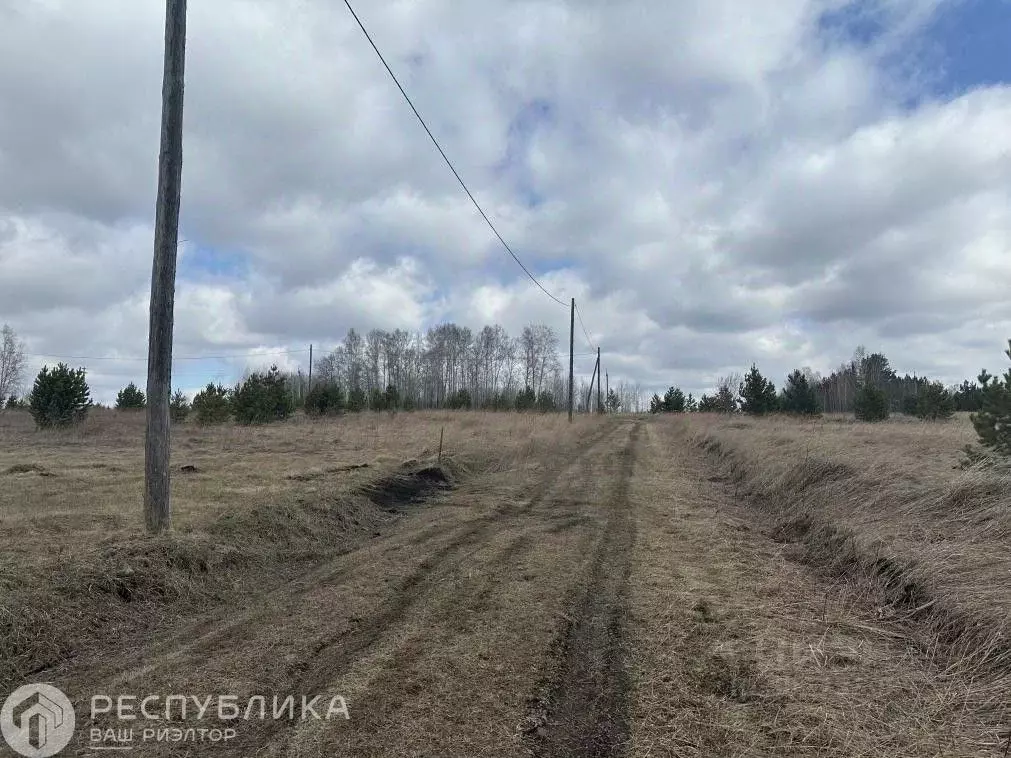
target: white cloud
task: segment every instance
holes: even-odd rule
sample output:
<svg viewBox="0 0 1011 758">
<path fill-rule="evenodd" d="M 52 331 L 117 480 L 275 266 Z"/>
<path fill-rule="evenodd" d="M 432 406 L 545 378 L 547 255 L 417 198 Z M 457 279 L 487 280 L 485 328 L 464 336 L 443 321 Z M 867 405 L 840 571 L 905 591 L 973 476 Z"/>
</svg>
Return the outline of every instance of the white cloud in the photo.
<svg viewBox="0 0 1011 758">
<path fill-rule="evenodd" d="M 923 88 L 934 80 L 921 36 L 940 0 L 760 0 L 643 0 L 629 4 L 543 0 L 489 4 L 388 0 L 360 7 L 360 13 L 459 170 L 510 244 L 562 300 L 575 295 L 616 376 L 705 390 L 716 375 L 754 362 L 778 380 L 796 365 L 829 370 L 862 342 L 887 354 L 898 369 L 932 373 L 949 382 L 999 364 L 1011 317 L 1000 283 L 1008 280 L 1011 215 L 1011 88 L 994 86 L 940 101 Z M 508 258 L 460 189 L 342 6 L 315 0 L 226 0 L 190 5 L 183 213 L 184 261 L 199 265 L 202 250 L 220 251 L 237 264 L 206 280 L 180 266 L 175 351 L 181 355 L 334 344 L 349 327 L 423 328 L 438 319 L 457 319 L 475 328 L 495 319 L 514 332 L 530 321 L 545 320 L 567 337 L 568 313 L 543 295 Z M 28 340 L 34 354 L 144 356 L 161 84 L 162 6 L 129 0 L 37 1 L 0 6 L 0 316 Z M 865 15 L 879 32 L 863 45 L 818 23 L 827 9 Z M 143 362 L 95 362 L 101 394 L 128 376 L 139 381 Z"/>
</svg>

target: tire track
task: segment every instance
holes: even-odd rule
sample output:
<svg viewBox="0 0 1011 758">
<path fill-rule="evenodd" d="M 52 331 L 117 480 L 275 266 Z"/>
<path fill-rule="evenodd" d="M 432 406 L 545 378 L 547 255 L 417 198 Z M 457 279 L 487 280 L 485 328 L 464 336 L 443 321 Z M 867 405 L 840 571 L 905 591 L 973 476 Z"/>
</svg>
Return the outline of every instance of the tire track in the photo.
<svg viewBox="0 0 1011 758">
<path fill-rule="evenodd" d="M 628 441 L 619 455 L 618 475 L 609 504 L 605 529 L 596 546 L 585 583 L 576 594 L 573 613 L 552 644 L 552 662 L 523 728 L 528 751 L 537 758 L 598 757 L 621 755 L 629 735 L 628 680 L 625 666 L 624 625 L 627 609 L 631 551 L 635 541 L 635 524 L 630 511 L 629 485 L 634 468 L 641 425 L 637 423 L 631 430 Z"/>
<path fill-rule="evenodd" d="M 225 619 L 218 610 L 155 644 L 145 652 L 142 663 L 123 669 L 120 661 L 119 670 L 105 681 L 106 688 L 120 688 L 190 657 L 207 656 L 219 649 L 229 647 L 249 629 L 255 629 L 280 613 L 288 615 L 298 612 L 305 607 L 304 596 L 321 585 L 336 585 L 350 578 L 359 567 L 357 562 L 368 549 L 379 550 L 377 558 L 402 550 L 405 543 L 417 549 L 424 549 L 426 543 L 446 538 L 450 534 L 449 541 L 423 560 L 414 571 L 390 587 L 394 601 L 374 624 L 361 631 L 361 643 L 353 645 L 357 652 L 372 645 L 385 624 L 393 623 L 415 602 L 426 584 L 426 578 L 448 557 L 484 533 L 502 517 L 526 514 L 545 498 L 561 477 L 583 461 L 597 448 L 615 427 L 609 424 L 592 436 L 574 460 L 558 462 L 545 471 L 528 499 L 518 504 L 510 500 L 491 511 L 448 526 L 440 520 L 409 536 L 394 534 L 381 538 L 385 544 L 359 548 L 338 556 L 326 565 L 312 568 L 266 593 L 255 606 L 236 615 L 233 609 Z M 313 655 L 324 655 L 330 647 L 345 643 L 345 634 L 330 637 L 317 645 Z"/>
<path fill-rule="evenodd" d="M 481 541 L 492 530 L 501 526 L 503 520 L 528 514 L 547 500 L 560 480 L 574 469 L 583 467 L 589 459 L 617 428 L 619 423 L 612 421 L 605 424 L 579 451 L 574 459 L 557 463 L 545 471 L 529 498 L 518 503 L 509 501 L 464 523 L 448 541 L 428 555 L 407 575 L 389 585 L 386 602 L 358 626 L 338 634 L 325 636 L 298 663 L 297 668 L 289 672 L 288 690 L 295 692 L 321 692 L 347 672 L 355 661 L 372 649 L 402 624 L 409 613 L 428 597 L 440 577 L 458 567 L 468 556 L 466 549 Z M 248 756 L 258 748 L 277 740 L 280 733 L 289 727 L 283 722 L 266 721 L 246 731 L 235 742 L 221 748 L 220 756 Z"/>
</svg>

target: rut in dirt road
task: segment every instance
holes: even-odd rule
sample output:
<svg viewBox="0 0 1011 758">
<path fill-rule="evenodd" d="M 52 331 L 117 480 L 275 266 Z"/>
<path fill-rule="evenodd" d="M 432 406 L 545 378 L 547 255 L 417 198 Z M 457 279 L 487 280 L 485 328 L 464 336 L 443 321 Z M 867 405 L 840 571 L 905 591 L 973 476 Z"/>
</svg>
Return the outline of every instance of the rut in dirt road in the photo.
<svg viewBox="0 0 1011 758">
<path fill-rule="evenodd" d="M 628 442 L 618 455 L 618 474 L 608 506 L 606 525 L 595 549 L 586 583 L 581 586 L 571 619 L 556 639 L 553 648 L 555 666 L 531 715 L 528 742 L 531 753 L 539 758 L 599 757 L 620 755 L 628 738 L 628 683 L 623 635 L 628 603 L 627 593 L 632 548 L 635 542 L 635 524 L 630 511 L 629 487 L 635 463 L 640 427 L 637 423 L 631 431 Z"/>
<path fill-rule="evenodd" d="M 370 615 L 360 619 L 352 630 L 321 637 L 307 655 L 292 664 L 288 673 L 291 690 L 302 692 L 324 690 L 350 669 L 355 661 L 368 655 L 385 640 L 396 636 L 410 614 L 432 602 L 432 593 L 438 590 L 440 582 L 463 564 L 494 535 L 503 533 L 510 521 L 527 515 L 550 499 L 555 488 L 576 470 L 584 468 L 591 457 L 600 453 L 617 425 L 608 422 L 589 438 L 574 460 L 551 461 L 536 486 L 522 500 L 504 502 L 490 511 L 470 519 L 458 526 L 449 538 L 437 532 L 428 533 L 428 542 L 443 542 L 437 547 L 427 544 L 422 535 L 405 536 L 405 542 L 415 550 L 430 549 L 415 569 L 388 585 L 387 600 Z M 247 730 L 223 755 L 233 748 L 241 754 L 277 739 L 284 730 L 283 723 L 268 722 Z M 389 686 L 389 691 L 378 698 L 384 703 L 370 702 L 365 707 L 373 712 L 372 716 L 361 715 L 355 723 L 364 727 L 376 714 L 399 707 L 398 687 Z M 537 539 L 515 539 L 499 558 L 508 564 L 511 556 L 534 549 Z M 408 641 L 403 644 L 416 652 L 396 656 L 391 665 L 404 664 L 432 640 Z M 446 619 L 474 610 L 460 597 L 460 608 L 448 608 Z M 404 678 L 401 672 L 394 675 L 393 681 Z"/>
</svg>

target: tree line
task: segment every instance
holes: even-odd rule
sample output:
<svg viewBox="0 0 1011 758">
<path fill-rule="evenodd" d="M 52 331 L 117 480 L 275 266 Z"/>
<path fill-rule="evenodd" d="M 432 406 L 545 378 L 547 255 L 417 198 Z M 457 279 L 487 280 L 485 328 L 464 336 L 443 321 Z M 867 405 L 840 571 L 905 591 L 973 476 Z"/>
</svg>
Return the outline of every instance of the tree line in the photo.
<svg viewBox="0 0 1011 758">
<path fill-rule="evenodd" d="M 925 377 L 907 374 L 900 376 L 891 366 L 888 358 L 883 353 L 870 353 L 862 346 L 856 349 L 852 358 L 824 378 L 807 367 L 791 371 L 780 390 L 753 365 L 745 375 L 733 374 L 718 378 L 714 392 L 696 398 L 673 386 L 662 396 L 654 393 L 649 405 L 651 413 L 710 412 L 731 413 L 739 411 L 755 415 L 779 412 L 802 415 L 812 415 L 820 413 L 851 413 L 863 420 L 882 420 L 895 412 L 927 419 L 944 419 L 959 411 L 979 413 L 983 408 L 988 389 L 995 378 L 984 368 L 974 380 L 965 380 L 960 385 L 949 387 Z"/>
<path fill-rule="evenodd" d="M 318 415 L 369 410 L 461 409 L 550 411 L 565 410 L 568 405 L 568 375 L 563 374 L 558 335 L 549 325 L 529 324 L 514 338 L 499 325 L 484 326 L 478 333 L 454 323 L 443 323 L 421 333 L 375 329 L 363 334 L 351 328 L 339 346 L 315 360 L 310 370 L 283 371 L 274 366 L 268 371 L 249 372 L 233 387 L 210 383 L 190 399 L 177 389 L 170 399 L 172 419 L 184 420 L 192 410 L 198 421 L 213 422 L 228 419 L 252 423 L 284 417 L 297 408 Z M 32 398 L 39 402 L 46 391 L 64 399 L 68 407 L 60 408 L 50 400 L 53 412 L 44 414 L 54 426 L 82 419 L 93 405 L 83 368 L 73 369 L 61 363 L 51 369 L 45 366 L 29 396 L 18 397 L 25 365 L 24 346 L 5 324 L 0 349 L 0 400 L 7 398 L 5 406 L 32 408 Z M 623 381 L 608 390 L 606 408 L 617 411 L 640 412 L 640 387 Z M 132 381 L 117 394 L 115 408 L 122 410 L 143 409 L 146 405 L 145 395 Z M 583 378 L 574 389 L 575 410 L 597 410 L 597 395 Z"/>
<path fill-rule="evenodd" d="M 340 345 L 314 362 L 311 372 L 282 372 L 275 366 L 266 372 L 250 372 L 233 387 L 209 384 L 190 401 L 179 389 L 171 396 L 170 411 L 177 422 L 195 410 L 198 421 L 211 422 L 232 418 L 245 424 L 284 418 L 297 408 L 315 416 L 369 410 L 388 411 L 436 408 L 537 411 L 547 412 L 566 409 L 568 389 L 560 358 L 558 336 L 549 325 L 529 324 L 514 338 L 499 325 L 484 326 L 478 333 L 453 323 L 443 323 L 421 333 L 373 329 L 364 335 L 351 328 Z M 756 415 L 780 412 L 803 415 L 845 412 L 865 420 L 882 420 L 895 411 L 933 420 L 947 418 L 955 411 L 982 412 L 1006 383 L 983 369 L 976 378 L 949 388 L 923 377 L 897 374 L 886 356 L 858 347 L 849 361 L 824 378 L 807 368 L 792 370 L 780 390 L 753 365 L 745 375 L 733 374 L 718 379 L 716 389 L 697 398 L 674 386 L 643 404 L 640 386 L 621 381 L 604 393 L 598 409 L 596 391 L 582 379 L 575 389 L 575 409 L 633 413 L 740 412 Z M 5 406 L 32 408 L 41 426 L 68 423 L 82 419 L 92 404 L 83 368 L 43 367 L 28 397 L 18 398 L 26 362 L 23 344 L 7 324 L 0 329 L 0 398 L 7 397 Z M 126 410 L 146 407 L 144 393 L 131 382 L 117 395 L 116 408 Z"/>
</svg>

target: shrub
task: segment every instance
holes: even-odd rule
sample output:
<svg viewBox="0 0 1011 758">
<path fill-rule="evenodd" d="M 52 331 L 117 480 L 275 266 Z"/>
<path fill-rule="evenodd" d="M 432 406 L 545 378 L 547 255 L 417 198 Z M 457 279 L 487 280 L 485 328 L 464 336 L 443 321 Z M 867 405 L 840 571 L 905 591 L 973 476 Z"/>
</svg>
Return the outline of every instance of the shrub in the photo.
<svg viewBox="0 0 1011 758">
<path fill-rule="evenodd" d="M 184 422 L 192 408 L 187 397 L 181 390 L 177 389 L 171 396 L 169 405 L 170 417 L 173 422 Z"/>
<path fill-rule="evenodd" d="M 913 416 L 918 415 L 918 410 L 919 398 L 915 395 L 907 395 L 901 399 L 901 411 L 904 415 Z"/>
<path fill-rule="evenodd" d="M 461 389 L 456 392 L 448 396 L 445 402 L 447 408 L 455 410 L 469 410 L 472 405 L 472 399 L 470 393 L 465 389 Z"/>
<path fill-rule="evenodd" d="M 384 392 L 377 387 L 373 387 L 370 391 L 368 404 L 370 409 L 377 412 L 380 412 L 386 409 L 386 396 Z"/>
<path fill-rule="evenodd" d="M 553 393 L 546 391 L 542 391 L 538 396 L 536 404 L 537 410 L 541 412 L 552 412 L 556 410 L 556 406 Z"/>
<path fill-rule="evenodd" d="M 60 362 L 54 369 L 44 366 L 37 376 L 32 390 L 28 398 L 29 408 L 37 426 L 43 428 L 72 425 L 84 420 L 91 405 L 90 392 L 83 368 L 72 369 Z"/>
<path fill-rule="evenodd" d="M 609 413 L 617 413 L 621 410 L 622 404 L 621 398 L 614 389 L 609 389 L 605 402 L 605 405 Z"/>
<path fill-rule="evenodd" d="M 1001 381 L 986 374 L 981 374 L 982 390 L 982 410 L 970 417 L 982 445 L 1003 456 L 1011 456 L 1011 370 L 1008 370 Z M 1011 359 L 1011 340 L 1009 340 L 1009 347 L 1005 354 Z"/>
<path fill-rule="evenodd" d="M 716 397 L 703 393 L 698 404 L 698 411 L 704 413 L 717 412 L 717 408 Z"/>
<path fill-rule="evenodd" d="M 388 410 L 394 411 L 400 408 L 401 404 L 401 400 L 399 390 L 394 385 L 390 384 L 386 387 L 385 394 L 385 405 Z"/>
<path fill-rule="evenodd" d="M 210 383 L 203 390 L 196 394 L 192 403 L 192 409 L 199 424 L 223 423 L 229 419 L 232 411 L 228 390 L 221 385 Z"/>
<path fill-rule="evenodd" d="M 945 420 L 951 418 L 954 412 L 954 399 L 949 391 L 939 382 L 932 382 L 923 388 L 917 400 L 915 415 L 924 420 Z"/>
<path fill-rule="evenodd" d="M 876 422 L 885 420 L 890 416 L 888 401 L 886 393 L 869 382 L 865 382 L 856 395 L 854 405 L 855 417 L 860 421 Z"/>
<path fill-rule="evenodd" d="M 820 411 L 818 399 L 816 391 L 802 371 L 795 370 L 787 377 L 787 381 L 780 399 L 780 407 L 783 412 L 800 415 L 817 415 Z"/>
<path fill-rule="evenodd" d="M 322 382 L 312 387 L 305 397 L 304 406 L 306 414 L 314 416 L 330 416 L 337 415 L 344 411 L 346 404 L 343 391 L 338 384 L 331 382 Z"/>
<path fill-rule="evenodd" d="M 512 409 L 513 405 L 510 401 L 508 395 L 503 392 L 496 392 L 492 400 L 492 408 L 496 411 L 508 411 Z"/>
<path fill-rule="evenodd" d="M 349 392 L 347 403 L 347 409 L 352 412 L 359 412 L 365 410 L 367 406 L 367 397 L 363 389 L 359 387 L 355 387 Z"/>
<path fill-rule="evenodd" d="M 956 411 L 960 411 L 979 412 L 983 406 L 983 397 L 981 387 L 975 383 L 968 380 L 965 380 L 954 394 L 954 399 Z M 978 380 L 988 379 L 991 378 L 985 368 L 979 376 Z"/>
<path fill-rule="evenodd" d="M 121 410 L 128 410 L 143 409 L 146 404 L 145 394 L 131 381 L 125 388 L 119 391 L 116 402 L 116 409 Z"/>
<path fill-rule="evenodd" d="M 720 387 L 715 395 L 711 396 L 703 394 L 698 405 L 698 412 L 736 413 L 737 408 L 737 401 L 733 391 L 727 384 Z"/>
<path fill-rule="evenodd" d="M 23 400 L 18 398 L 16 394 L 11 394 L 9 398 L 7 398 L 5 405 L 5 409 L 9 410 L 24 409 L 28 407 L 26 402 Z"/>
<path fill-rule="evenodd" d="M 741 411 L 751 415 L 764 415 L 778 410 L 778 400 L 775 385 L 760 374 L 754 363 L 740 387 L 741 403 Z"/>
<path fill-rule="evenodd" d="M 232 411 L 237 423 L 246 425 L 267 423 L 288 418 L 293 411 L 294 403 L 285 378 L 275 364 L 267 373 L 253 372 L 233 390 L 231 399 Z"/>
<path fill-rule="evenodd" d="M 515 407 L 517 411 L 523 411 L 532 410 L 536 405 L 536 395 L 532 387 L 526 386 L 524 390 L 520 391 L 515 398 Z"/>
</svg>

